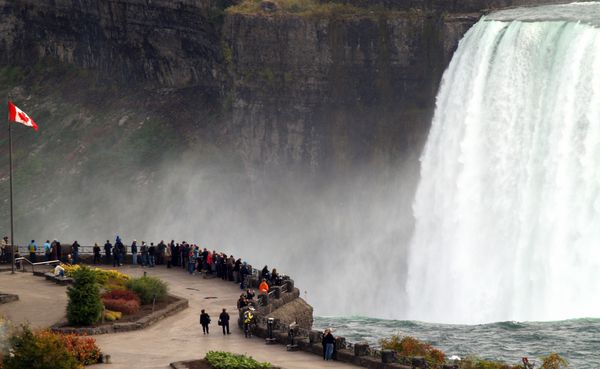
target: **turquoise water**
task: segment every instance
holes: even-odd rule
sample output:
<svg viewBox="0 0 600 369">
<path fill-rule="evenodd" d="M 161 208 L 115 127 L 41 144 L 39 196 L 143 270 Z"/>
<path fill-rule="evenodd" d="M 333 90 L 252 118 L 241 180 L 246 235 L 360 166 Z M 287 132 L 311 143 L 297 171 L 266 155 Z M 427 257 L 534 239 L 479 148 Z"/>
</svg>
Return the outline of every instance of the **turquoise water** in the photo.
<svg viewBox="0 0 600 369">
<path fill-rule="evenodd" d="M 354 316 L 341 318 L 333 317 L 315 317 L 315 329 L 330 327 L 335 329 L 334 334 L 345 337 L 349 342 L 366 341 L 375 346 L 379 339 L 396 334 L 403 336 L 412 336 L 425 341 L 445 352 L 448 357 L 455 355 L 462 357 L 473 355 L 484 359 L 504 361 L 515 364 L 520 363 L 521 357 L 526 356 L 539 362 L 539 357 L 555 351 L 568 359 L 571 369 L 600 369 L 600 319 L 579 319 L 554 322 L 504 322 L 476 325 L 459 325 L 437 324 L 409 321 L 388 320 Z"/>
</svg>

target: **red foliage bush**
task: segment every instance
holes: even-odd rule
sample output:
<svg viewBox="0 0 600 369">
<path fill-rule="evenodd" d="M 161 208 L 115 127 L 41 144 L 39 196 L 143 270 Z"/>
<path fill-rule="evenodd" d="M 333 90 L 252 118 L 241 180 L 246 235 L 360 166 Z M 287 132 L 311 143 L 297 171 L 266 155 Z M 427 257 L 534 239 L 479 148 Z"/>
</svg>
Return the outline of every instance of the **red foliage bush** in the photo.
<svg viewBox="0 0 600 369">
<path fill-rule="evenodd" d="M 138 295 L 133 292 L 129 290 L 111 290 L 113 291 L 108 291 L 104 293 L 101 295 L 102 299 L 123 300 L 128 300 L 126 301 L 134 300 L 138 301 L 139 304 L 140 300 L 140 299 Z"/>
<path fill-rule="evenodd" d="M 133 300 L 115 299 L 103 298 L 102 301 L 106 309 L 120 312 L 124 314 L 134 314 L 138 312 L 140 308 L 140 304 L 139 300 Z"/>
</svg>

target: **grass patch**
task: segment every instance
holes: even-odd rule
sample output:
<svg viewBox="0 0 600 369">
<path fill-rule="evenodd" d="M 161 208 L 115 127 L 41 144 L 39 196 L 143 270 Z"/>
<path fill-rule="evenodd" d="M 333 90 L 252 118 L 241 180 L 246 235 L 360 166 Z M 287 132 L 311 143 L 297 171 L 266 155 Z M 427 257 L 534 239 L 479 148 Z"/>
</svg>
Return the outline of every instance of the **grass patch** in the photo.
<svg viewBox="0 0 600 369">
<path fill-rule="evenodd" d="M 331 17 L 335 16 L 342 17 L 367 17 L 372 18 L 389 17 L 399 15 L 400 11 L 393 10 L 378 6 L 372 6 L 360 7 L 348 4 L 333 2 L 321 2 L 317 0 L 271 0 L 276 6 L 275 12 L 263 12 L 261 5 L 264 0 L 244 0 L 237 5 L 227 8 L 226 12 L 230 14 L 258 14 L 262 13 L 267 14 L 294 15 L 308 17 Z"/>
</svg>

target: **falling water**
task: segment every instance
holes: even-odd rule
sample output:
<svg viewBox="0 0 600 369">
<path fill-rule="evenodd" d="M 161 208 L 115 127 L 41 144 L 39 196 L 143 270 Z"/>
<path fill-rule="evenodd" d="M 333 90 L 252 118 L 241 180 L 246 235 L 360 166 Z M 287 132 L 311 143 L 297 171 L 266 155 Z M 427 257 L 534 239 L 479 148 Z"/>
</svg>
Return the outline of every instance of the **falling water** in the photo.
<svg viewBox="0 0 600 369">
<path fill-rule="evenodd" d="M 409 318 L 434 322 L 475 323 L 512 320 L 551 320 L 600 316 L 600 140 L 600 30 L 596 23 L 600 18 L 600 3 L 586 3 L 499 12 L 481 20 L 463 38 L 443 78 L 431 130 L 421 160 L 421 177 L 413 207 L 416 224 L 410 251 L 407 290 L 409 298 Z"/>
</svg>

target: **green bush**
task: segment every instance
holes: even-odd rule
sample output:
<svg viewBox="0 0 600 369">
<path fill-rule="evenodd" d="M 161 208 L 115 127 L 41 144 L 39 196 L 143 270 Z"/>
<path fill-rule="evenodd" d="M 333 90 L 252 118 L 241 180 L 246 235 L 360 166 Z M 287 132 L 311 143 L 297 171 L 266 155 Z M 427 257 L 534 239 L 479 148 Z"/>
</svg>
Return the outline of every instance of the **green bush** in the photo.
<svg viewBox="0 0 600 369">
<path fill-rule="evenodd" d="M 21 331 L 12 336 L 10 340 L 11 351 L 12 355 L 8 355 L 4 358 L 3 369 L 79 369 L 83 367 L 68 350 L 64 342 L 56 335 L 49 335 L 39 336 L 34 334 L 28 327 L 24 326 Z"/>
<path fill-rule="evenodd" d="M 251 357 L 248 357 L 244 355 L 238 355 L 227 352 L 217 351 L 209 351 L 205 357 L 208 363 L 216 369 L 268 369 L 273 366 L 267 362 L 258 362 Z"/>
<path fill-rule="evenodd" d="M 149 276 L 145 276 L 128 280 L 125 284 L 128 289 L 136 293 L 140 298 L 142 304 L 147 304 L 151 303 L 155 297 L 158 302 L 166 298 L 168 290 L 167 284 L 163 281 L 157 278 Z"/>
<path fill-rule="evenodd" d="M 96 282 L 96 275 L 89 267 L 82 267 L 73 273 L 74 282 L 72 287 L 69 287 L 67 292 L 69 299 L 67 307 L 67 318 L 70 325 L 80 326 L 85 325 L 91 325 L 97 322 L 101 317 L 103 306 L 100 297 L 99 288 Z"/>
</svg>

